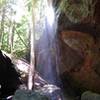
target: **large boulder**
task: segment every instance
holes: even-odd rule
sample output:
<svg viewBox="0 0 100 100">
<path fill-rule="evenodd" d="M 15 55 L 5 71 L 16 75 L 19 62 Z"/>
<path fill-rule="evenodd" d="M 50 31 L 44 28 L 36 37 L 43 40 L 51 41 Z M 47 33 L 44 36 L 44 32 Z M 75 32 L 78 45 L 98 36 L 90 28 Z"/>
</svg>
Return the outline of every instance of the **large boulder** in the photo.
<svg viewBox="0 0 100 100">
<path fill-rule="evenodd" d="M 17 90 L 15 93 L 15 94 L 12 100 L 48 100 L 50 99 L 46 96 L 40 93 L 35 91 L 21 90 Z"/>
<path fill-rule="evenodd" d="M 81 100 L 100 100 L 100 94 L 94 93 L 90 91 L 87 91 L 83 93 L 81 97 Z"/>
<path fill-rule="evenodd" d="M 13 100 L 59 100 L 57 99 L 62 100 L 63 99 L 62 94 L 60 88 L 54 85 L 50 84 L 47 84 L 37 89 L 35 87 L 34 90 L 30 90 L 20 89 L 16 91 L 14 97 L 13 95 Z"/>
<path fill-rule="evenodd" d="M 13 94 L 17 88 L 18 88 L 21 83 L 21 81 L 20 81 L 18 72 L 16 71 L 14 65 L 9 57 L 7 56 L 3 53 L 2 52 L 0 49 L 0 86 L 1 84 L 0 93 L 0 97 L 6 97 L 10 95 L 14 95 Z"/>
<path fill-rule="evenodd" d="M 100 44 L 99 39 L 97 40 L 94 39 L 90 34 L 82 32 L 74 31 L 66 31 L 61 33 L 61 46 L 60 46 L 62 51 L 61 54 L 61 60 L 62 66 L 59 68 L 64 69 L 59 71 L 63 71 L 61 73 L 61 77 L 64 84 L 65 85 L 69 84 L 67 83 L 68 81 L 71 83 L 69 83 L 75 90 L 75 88 L 82 92 L 88 90 L 94 91 L 96 92 L 100 92 L 100 67 L 99 69 L 100 65 Z"/>
</svg>

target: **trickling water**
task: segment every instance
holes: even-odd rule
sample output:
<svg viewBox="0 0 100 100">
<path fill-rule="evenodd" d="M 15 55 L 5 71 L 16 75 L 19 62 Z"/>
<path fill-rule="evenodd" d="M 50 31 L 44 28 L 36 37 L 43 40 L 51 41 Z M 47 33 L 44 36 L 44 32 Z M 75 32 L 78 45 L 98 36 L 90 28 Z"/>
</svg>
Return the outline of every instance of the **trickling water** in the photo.
<svg viewBox="0 0 100 100">
<path fill-rule="evenodd" d="M 46 82 L 47 80 L 49 84 L 52 84 L 58 86 L 60 85 L 60 80 L 58 74 L 58 56 L 57 49 L 59 49 L 57 45 L 57 39 L 56 35 L 57 36 L 56 32 L 57 28 L 57 20 L 55 16 L 54 7 L 53 9 L 52 3 L 48 5 L 46 10 L 45 23 L 45 27 L 43 33 L 43 34 L 40 38 L 37 45 L 37 51 L 36 49 L 37 55 L 37 69 L 44 80 L 45 78 Z M 51 99 L 53 100 L 57 100 L 57 99 Z M 59 98 L 58 100 L 61 100 Z M 58 95 L 59 97 L 59 94 Z"/>
<path fill-rule="evenodd" d="M 49 83 L 53 84 L 58 85 L 59 77 L 58 79 L 57 69 L 56 56 L 57 58 L 56 45 L 56 32 L 57 24 L 54 11 L 53 7 L 51 5 L 47 7 L 47 11 L 45 19 L 45 27 L 44 32 L 40 39 L 38 43 L 38 52 L 37 65 L 39 69 L 38 69 L 43 78 L 49 82 Z"/>
</svg>

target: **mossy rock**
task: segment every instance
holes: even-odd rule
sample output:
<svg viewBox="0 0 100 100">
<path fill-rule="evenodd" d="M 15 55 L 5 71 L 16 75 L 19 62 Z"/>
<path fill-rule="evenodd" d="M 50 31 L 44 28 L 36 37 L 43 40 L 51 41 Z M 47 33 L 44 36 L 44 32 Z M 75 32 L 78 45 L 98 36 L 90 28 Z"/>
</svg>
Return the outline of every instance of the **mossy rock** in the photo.
<svg viewBox="0 0 100 100">
<path fill-rule="evenodd" d="M 87 91 L 83 93 L 81 97 L 81 100 L 100 100 L 100 94 L 98 94 L 88 91 Z"/>
<path fill-rule="evenodd" d="M 15 94 L 12 100 L 50 100 L 48 97 L 37 91 L 33 91 L 25 90 L 17 90 L 15 93 Z"/>
</svg>

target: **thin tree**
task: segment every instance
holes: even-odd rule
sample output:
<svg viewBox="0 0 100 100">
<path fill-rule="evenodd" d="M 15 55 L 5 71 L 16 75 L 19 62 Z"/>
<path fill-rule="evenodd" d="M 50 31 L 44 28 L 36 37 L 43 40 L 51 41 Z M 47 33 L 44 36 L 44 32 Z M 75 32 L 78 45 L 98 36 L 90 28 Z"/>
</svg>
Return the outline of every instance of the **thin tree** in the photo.
<svg viewBox="0 0 100 100">
<path fill-rule="evenodd" d="M 14 14 L 13 9 L 11 9 L 10 12 L 10 26 L 9 24 L 10 28 L 9 26 L 8 40 L 8 44 L 10 48 L 10 52 L 12 56 L 13 50 L 13 42 L 14 34 L 15 26 L 15 22 L 13 18 L 13 12 Z"/>
<path fill-rule="evenodd" d="M 28 84 L 28 89 L 31 90 L 32 90 L 32 86 L 34 89 L 34 83 L 35 69 L 35 16 L 34 12 L 35 14 L 34 7 L 32 10 L 32 15 L 33 25 L 33 29 L 32 27 L 33 31 L 32 29 L 31 34 L 30 39 L 31 37 L 30 46 L 31 50 L 30 51 L 30 64 L 29 71 Z M 33 6 L 35 5 L 35 0 L 33 2 Z"/>
<path fill-rule="evenodd" d="M 5 10 L 6 12 L 5 7 L 3 7 L 2 14 L 1 24 L 0 35 L 0 48 L 1 48 L 3 41 L 3 39 L 4 27 L 5 15 Z"/>
</svg>

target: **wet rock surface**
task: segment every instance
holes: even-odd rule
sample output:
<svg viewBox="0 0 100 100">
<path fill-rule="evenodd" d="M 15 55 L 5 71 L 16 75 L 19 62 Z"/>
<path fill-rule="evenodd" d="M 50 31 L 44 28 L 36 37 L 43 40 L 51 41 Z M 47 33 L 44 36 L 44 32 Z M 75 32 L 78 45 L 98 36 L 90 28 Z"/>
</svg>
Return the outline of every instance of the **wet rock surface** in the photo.
<svg viewBox="0 0 100 100">
<path fill-rule="evenodd" d="M 86 33 L 79 32 L 75 31 L 64 31 L 66 32 L 62 32 L 62 41 L 63 39 L 62 45 L 64 45 L 64 47 L 62 49 L 61 56 L 62 54 L 62 59 L 65 59 L 60 61 L 63 63 L 61 67 L 65 72 L 64 71 L 62 75 L 61 73 L 61 77 L 65 88 L 66 86 L 66 89 L 69 85 L 70 83 L 70 87 L 72 87 L 72 90 L 78 91 L 78 92 L 82 93 L 87 90 L 95 91 L 96 92 L 100 93 L 100 73 L 99 75 L 100 71 L 99 67 L 100 65 L 100 50 L 99 52 L 100 44 L 99 39 L 96 39 L 96 42 L 95 40 L 92 36 Z M 66 58 L 69 59 L 70 57 L 73 62 L 73 66 L 74 65 L 72 68 L 71 64 L 67 63 Z M 67 56 L 66 53 L 67 52 L 69 52 L 68 49 L 64 49 L 65 48 L 69 48 L 69 47 L 74 51 L 71 53 L 71 49 L 70 52 L 70 53 L 67 53 Z M 78 58 L 74 58 L 73 56 L 78 54 L 81 55 L 76 57 Z M 75 62 L 79 61 L 81 60 L 81 63 L 77 63 Z M 83 58 L 82 61 L 80 58 Z M 72 54 L 71 57 L 70 54 Z M 68 83 L 69 80 L 69 84 Z"/>
<path fill-rule="evenodd" d="M 63 98 L 61 94 L 62 94 L 60 88 L 57 87 L 57 86 L 50 84 L 46 84 L 48 85 L 44 85 L 43 87 L 36 89 L 32 90 L 28 90 L 22 89 L 16 91 L 13 97 L 13 100 L 63 100 Z"/>
<path fill-rule="evenodd" d="M 15 94 L 12 100 L 50 100 L 48 97 L 40 93 L 35 91 L 21 90 L 17 90 L 15 93 Z"/>
</svg>

